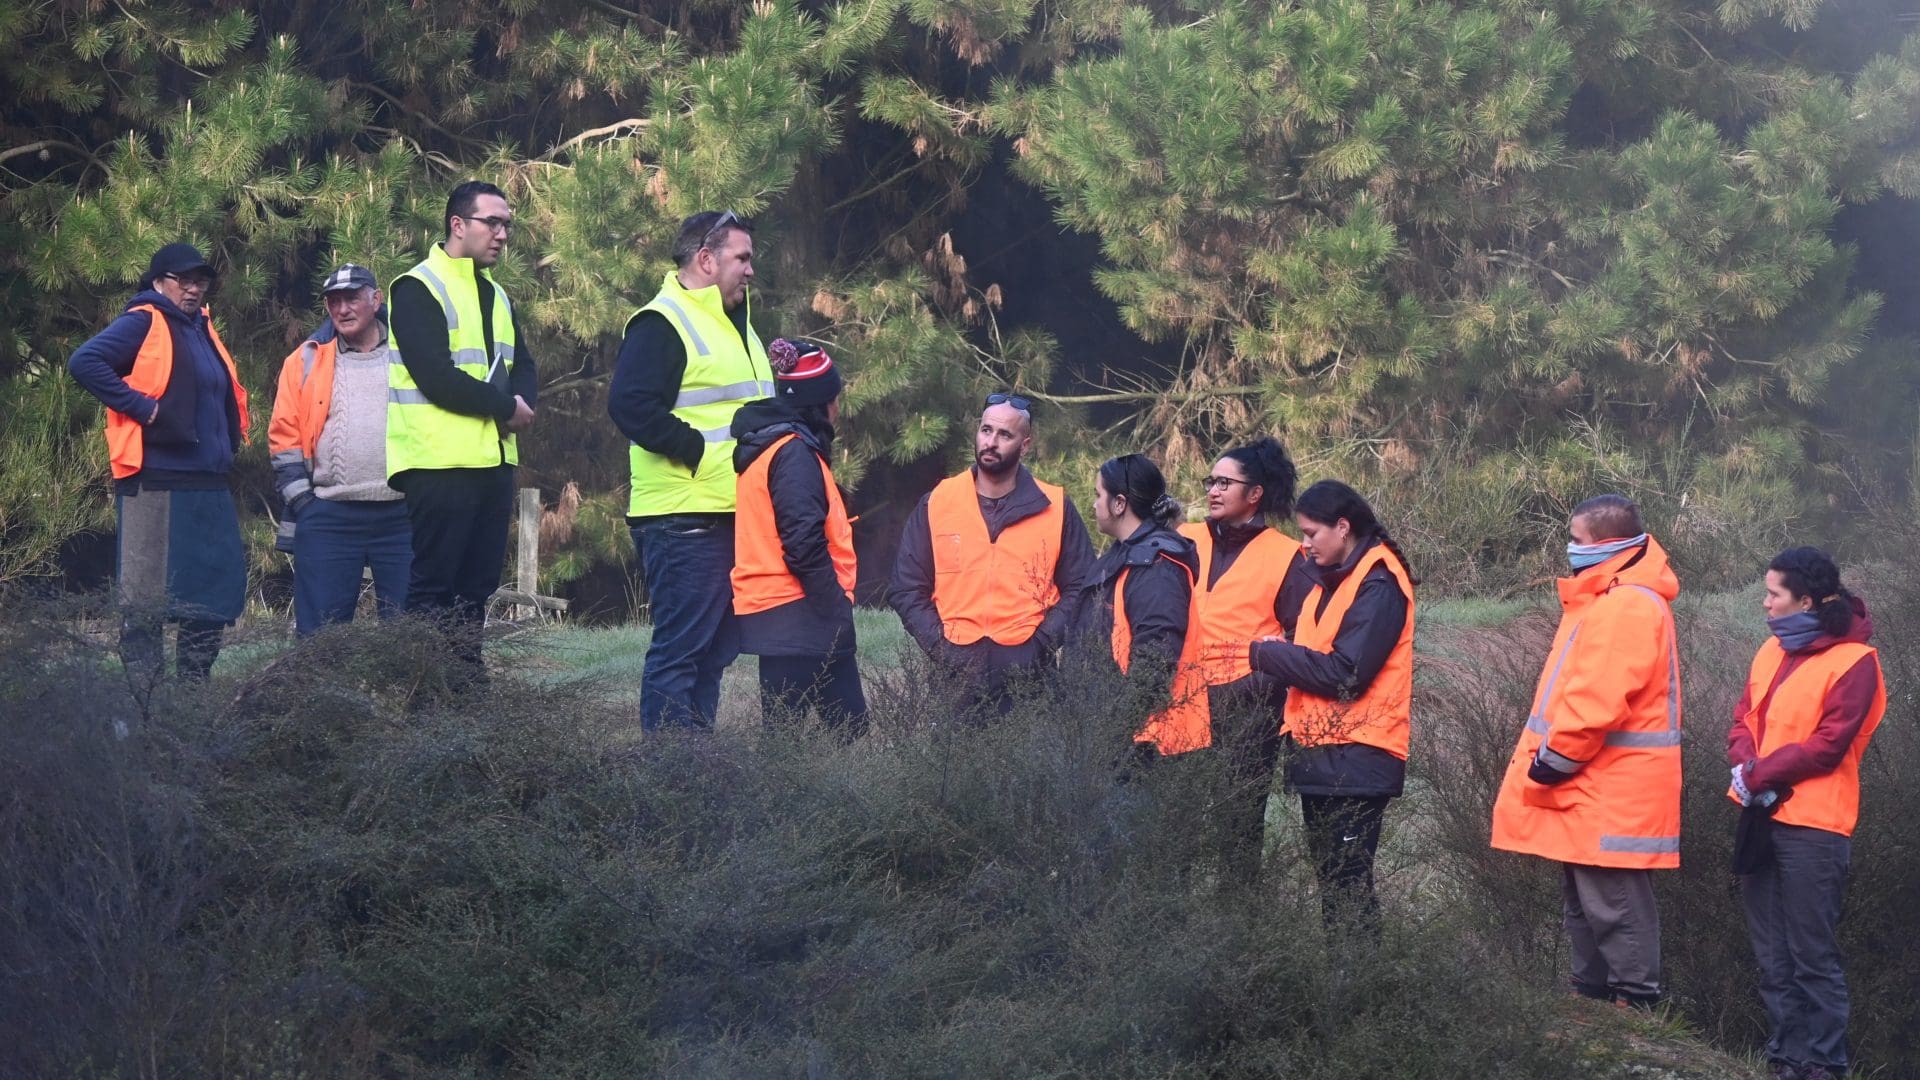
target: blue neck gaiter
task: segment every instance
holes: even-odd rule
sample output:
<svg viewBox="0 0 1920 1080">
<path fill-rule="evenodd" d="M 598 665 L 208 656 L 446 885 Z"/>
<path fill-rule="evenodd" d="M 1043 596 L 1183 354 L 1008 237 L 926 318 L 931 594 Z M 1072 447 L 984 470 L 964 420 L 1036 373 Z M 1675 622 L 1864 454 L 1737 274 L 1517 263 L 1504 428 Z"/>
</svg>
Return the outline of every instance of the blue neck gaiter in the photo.
<svg viewBox="0 0 1920 1080">
<path fill-rule="evenodd" d="M 1647 543 L 1647 534 L 1643 533 L 1636 536 L 1590 544 L 1568 543 L 1567 548 L 1568 561 L 1574 570 L 1579 571 L 1598 564 L 1622 552 Z"/>
<path fill-rule="evenodd" d="M 1789 652 L 1798 652 L 1806 650 L 1822 635 L 1818 617 L 1811 611 L 1802 611 L 1779 617 L 1767 619 L 1769 629 L 1779 641 L 1783 649 Z"/>
</svg>

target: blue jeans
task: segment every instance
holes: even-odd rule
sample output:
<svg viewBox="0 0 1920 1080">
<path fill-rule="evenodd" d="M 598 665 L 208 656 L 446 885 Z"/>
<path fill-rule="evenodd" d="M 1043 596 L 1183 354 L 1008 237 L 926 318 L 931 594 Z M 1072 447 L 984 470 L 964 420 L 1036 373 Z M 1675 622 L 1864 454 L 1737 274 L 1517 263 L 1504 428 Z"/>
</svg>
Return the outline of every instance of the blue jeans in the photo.
<svg viewBox="0 0 1920 1080">
<path fill-rule="evenodd" d="M 1849 1064 L 1846 1031 L 1849 1015 L 1849 995 L 1836 938 L 1850 863 L 1850 838 L 1819 829 L 1773 823 L 1772 854 L 1761 871 L 1739 877 L 1752 946 L 1760 969 L 1760 992 L 1772 1029 L 1765 1053 L 1770 1062 L 1821 1066 L 1843 1073 Z"/>
<path fill-rule="evenodd" d="M 304 638 L 328 624 L 352 621 L 360 593 L 363 567 L 371 566 L 379 614 L 384 618 L 399 614 L 405 607 L 413 554 L 408 510 L 405 501 L 356 501 L 315 499 L 301 511 L 294 534 L 294 607 L 297 633 Z"/>
<path fill-rule="evenodd" d="M 642 732 L 653 732 L 666 726 L 711 730 L 717 712 L 721 675 L 738 653 L 737 627 L 731 609 L 731 572 L 734 562 L 734 524 L 731 515 L 668 515 L 648 520 L 631 528 L 647 589 L 653 629 L 645 660 L 640 697 Z"/>
</svg>

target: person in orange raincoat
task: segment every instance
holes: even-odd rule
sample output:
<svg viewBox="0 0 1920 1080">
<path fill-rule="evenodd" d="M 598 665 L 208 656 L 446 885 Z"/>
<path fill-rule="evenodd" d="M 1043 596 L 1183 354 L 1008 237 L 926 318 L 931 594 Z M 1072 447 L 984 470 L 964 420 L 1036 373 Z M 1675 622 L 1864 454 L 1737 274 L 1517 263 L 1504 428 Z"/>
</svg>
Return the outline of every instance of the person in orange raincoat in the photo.
<svg viewBox="0 0 1920 1080">
<path fill-rule="evenodd" d="M 1649 1008 L 1661 998 L 1659 923 L 1650 870 L 1678 868 L 1681 772 L 1681 688 L 1671 603 L 1680 589 L 1663 548 L 1645 532 L 1637 505 L 1621 495 L 1601 495 L 1579 504 L 1570 518 L 1568 556 L 1575 572 L 1558 583 L 1564 613 L 1537 687 L 1534 703 L 1505 775 L 1492 817 L 1492 847 L 1561 862 L 1564 917 L 1571 944 L 1573 989 L 1585 996 Z"/>
</svg>

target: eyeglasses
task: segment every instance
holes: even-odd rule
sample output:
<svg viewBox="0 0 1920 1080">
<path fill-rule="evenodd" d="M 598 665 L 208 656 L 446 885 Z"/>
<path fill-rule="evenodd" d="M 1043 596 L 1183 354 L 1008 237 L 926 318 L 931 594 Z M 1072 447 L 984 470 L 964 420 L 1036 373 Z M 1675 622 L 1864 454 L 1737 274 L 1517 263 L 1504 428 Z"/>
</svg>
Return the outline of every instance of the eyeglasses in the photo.
<svg viewBox="0 0 1920 1080">
<path fill-rule="evenodd" d="M 751 228 L 745 218 L 733 211 L 728 210 L 722 212 L 719 217 L 703 236 L 701 247 L 710 250 L 717 239 L 730 227 L 736 227 L 746 230 Z"/>
<path fill-rule="evenodd" d="M 490 216 L 478 217 L 463 215 L 458 215 L 469 221 L 480 224 L 492 232 L 510 235 L 513 228 L 513 220 L 509 217 Z"/>
<path fill-rule="evenodd" d="M 1235 484 L 1240 484 L 1246 486 L 1252 486 L 1251 481 L 1222 476 L 1209 475 L 1203 479 L 1202 483 L 1205 490 L 1209 491 L 1218 490 L 1224 490 Z"/>
<path fill-rule="evenodd" d="M 985 406 L 990 407 L 1005 404 L 1021 412 L 1030 414 L 1032 406 L 1031 400 L 1025 396 L 1008 392 L 996 392 L 988 395 L 985 400 Z"/>
<path fill-rule="evenodd" d="M 212 275 L 204 274 L 191 274 L 184 276 L 172 273 L 167 273 L 160 276 L 165 279 L 174 281 L 184 288 L 197 288 L 203 290 L 212 289 L 215 279 Z"/>
</svg>

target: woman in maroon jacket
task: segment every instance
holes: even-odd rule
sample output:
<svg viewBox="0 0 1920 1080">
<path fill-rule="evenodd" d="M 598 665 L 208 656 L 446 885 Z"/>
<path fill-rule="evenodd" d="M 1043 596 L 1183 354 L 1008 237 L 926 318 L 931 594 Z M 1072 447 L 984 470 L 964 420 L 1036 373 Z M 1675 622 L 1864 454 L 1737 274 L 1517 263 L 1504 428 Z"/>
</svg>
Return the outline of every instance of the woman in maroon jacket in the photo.
<svg viewBox="0 0 1920 1080">
<path fill-rule="evenodd" d="M 1807 1080 L 1843 1075 L 1847 1068 L 1848 992 L 1836 938 L 1858 808 L 1860 758 L 1886 707 L 1886 691 L 1876 652 L 1868 643 L 1874 629 L 1864 604 L 1842 586 L 1834 561 L 1817 549 L 1802 546 L 1782 552 L 1768 567 L 1763 604 L 1772 636 L 1758 650 L 1729 735 L 1730 795 L 1744 807 L 1735 856 L 1752 945 L 1761 970 L 1760 989 L 1772 1032 L 1765 1051 L 1778 1079 Z"/>
</svg>

